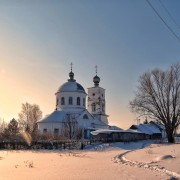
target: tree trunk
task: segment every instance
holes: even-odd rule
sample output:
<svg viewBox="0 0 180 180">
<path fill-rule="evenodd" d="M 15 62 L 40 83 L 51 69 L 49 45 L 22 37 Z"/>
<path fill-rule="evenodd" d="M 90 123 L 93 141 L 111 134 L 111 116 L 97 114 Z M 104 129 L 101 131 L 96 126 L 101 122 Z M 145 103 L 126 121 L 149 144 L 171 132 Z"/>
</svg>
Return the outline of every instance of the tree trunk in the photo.
<svg viewBox="0 0 180 180">
<path fill-rule="evenodd" d="M 175 143 L 175 139 L 173 130 L 167 130 L 167 133 L 168 143 Z"/>
</svg>

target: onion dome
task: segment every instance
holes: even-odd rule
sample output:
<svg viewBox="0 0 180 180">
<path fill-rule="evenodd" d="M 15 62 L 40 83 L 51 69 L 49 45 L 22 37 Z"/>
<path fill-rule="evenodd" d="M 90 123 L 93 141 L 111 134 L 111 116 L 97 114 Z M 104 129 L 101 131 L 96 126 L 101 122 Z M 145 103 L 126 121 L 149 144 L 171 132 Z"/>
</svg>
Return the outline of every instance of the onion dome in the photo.
<svg viewBox="0 0 180 180">
<path fill-rule="evenodd" d="M 100 79 L 97 75 L 95 76 L 94 76 L 93 80 L 95 87 L 99 86 Z"/>
<path fill-rule="evenodd" d="M 69 72 L 69 77 L 68 82 L 66 82 L 60 86 L 57 92 L 57 93 L 62 92 L 81 92 L 86 94 L 86 93 L 82 85 L 76 82 L 76 80 L 74 78 L 74 73 L 72 72 L 72 68 L 70 74 Z"/>
<path fill-rule="evenodd" d="M 69 78 L 71 78 L 67 80 L 69 81 L 77 81 L 75 80 L 74 79 L 74 73 L 71 71 L 69 74 Z"/>
</svg>

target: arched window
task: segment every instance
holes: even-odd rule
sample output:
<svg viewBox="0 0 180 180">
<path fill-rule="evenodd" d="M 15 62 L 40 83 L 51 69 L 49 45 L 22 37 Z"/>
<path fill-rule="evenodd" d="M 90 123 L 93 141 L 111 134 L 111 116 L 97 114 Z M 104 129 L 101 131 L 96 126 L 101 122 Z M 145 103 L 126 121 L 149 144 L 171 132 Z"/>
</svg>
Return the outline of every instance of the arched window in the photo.
<svg viewBox="0 0 180 180">
<path fill-rule="evenodd" d="M 80 97 L 77 97 L 77 105 L 80 105 Z"/>
<path fill-rule="evenodd" d="M 92 105 L 92 112 L 95 112 L 96 110 L 96 104 L 94 102 Z"/>
<path fill-rule="evenodd" d="M 73 103 L 73 98 L 71 97 L 69 97 L 69 105 L 72 105 Z"/>
<path fill-rule="evenodd" d="M 61 99 L 61 105 L 64 105 L 65 104 L 65 100 L 63 96 Z"/>
<path fill-rule="evenodd" d="M 85 106 L 85 98 L 83 98 L 83 106 Z"/>
<path fill-rule="evenodd" d="M 83 119 L 89 119 L 86 113 L 83 117 Z"/>
</svg>

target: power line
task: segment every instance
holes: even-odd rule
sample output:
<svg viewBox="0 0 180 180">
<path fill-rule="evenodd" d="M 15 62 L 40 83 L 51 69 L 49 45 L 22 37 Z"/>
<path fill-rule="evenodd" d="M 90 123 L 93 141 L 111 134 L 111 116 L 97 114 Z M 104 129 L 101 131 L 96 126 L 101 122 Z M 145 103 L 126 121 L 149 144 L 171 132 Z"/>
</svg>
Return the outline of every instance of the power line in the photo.
<svg viewBox="0 0 180 180">
<path fill-rule="evenodd" d="M 169 11 L 166 7 L 161 0 L 159 0 L 159 1 L 161 5 L 169 16 L 176 26 L 180 29 L 180 26 L 179 25 Z"/>
<path fill-rule="evenodd" d="M 177 34 L 176 36 L 176 34 L 173 30 L 165 21 L 160 15 L 157 11 L 152 5 L 149 1 L 150 0 L 146 0 L 149 5 L 153 10 L 156 14 L 161 20 L 169 30 L 179 42 L 180 44 L 180 38 L 179 38 Z"/>
</svg>

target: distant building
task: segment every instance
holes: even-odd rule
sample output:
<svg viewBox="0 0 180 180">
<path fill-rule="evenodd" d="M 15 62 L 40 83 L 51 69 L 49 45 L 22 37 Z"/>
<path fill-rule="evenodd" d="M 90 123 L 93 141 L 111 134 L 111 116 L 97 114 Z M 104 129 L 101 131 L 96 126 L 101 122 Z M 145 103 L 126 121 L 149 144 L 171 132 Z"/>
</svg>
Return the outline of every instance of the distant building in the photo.
<svg viewBox="0 0 180 180">
<path fill-rule="evenodd" d="M 108 141 L 120 141 L 127 142 L 140 140 L 155 139 L 162 139 L 166 138 L 165 127 L 161 124 L 159 124 L 153 121 L 149 122 L 151 123 L 145 124 L 132 125 L 129 129 L 125 130 L 122 129 L 115 126 L 108 127 L 110 128 L 108 129 L 98 129 L 94 131 L 91 132 L 94 138 L 103 140 Z"/>
<path fill-rule="evenodd" d="M 82 85 L 77 82 L 74 78 L 74 74 L 71 66 L 71 72 L 69 73 L 69 77 L 68 81 L 61 85 L 55 94 L 56 96 L 56 106 L 55 111 L 48 116 L 38 122 L 38 129 L 43 133 L 51 133 L 59 135 L 63 133 L 68 126 L 74 126 L 70 128 L 74 131 L 75 127 L 77 129 L 82 129 L 84 138 L 90 138 L 90 132 L 99 129 L 112 129 L 108 124 L 108 116 L 106 115 L 105 102 L 105 89 L 99 87 L 100 78 L 96 75 L 93 79 L 94 83 L 94 87 L 88 88 L 88 111 L 86 108 L 86 97 L 87 95 Z"/>
<path fill-rule="evenodd" d="M 167 137 L 166 130 L 165 126 L 162 124 L 155 121 L 151 121 L 148 123 L 152 124 L 158 128 L 161 132 L 162 138 L 166 138 Z"/>
<path fill-rule="evenodd" d="M 153 138 L 151 139 L 160 138 L 164 138 L 166 137 L 165 128 L 163 125 L 159 125 L 153 121 L 149 122 L 151 123 L 145 124 L 133 125 L 128 129 L 136 130 L 146 135 L 147 138 Z"/>
</svg>

